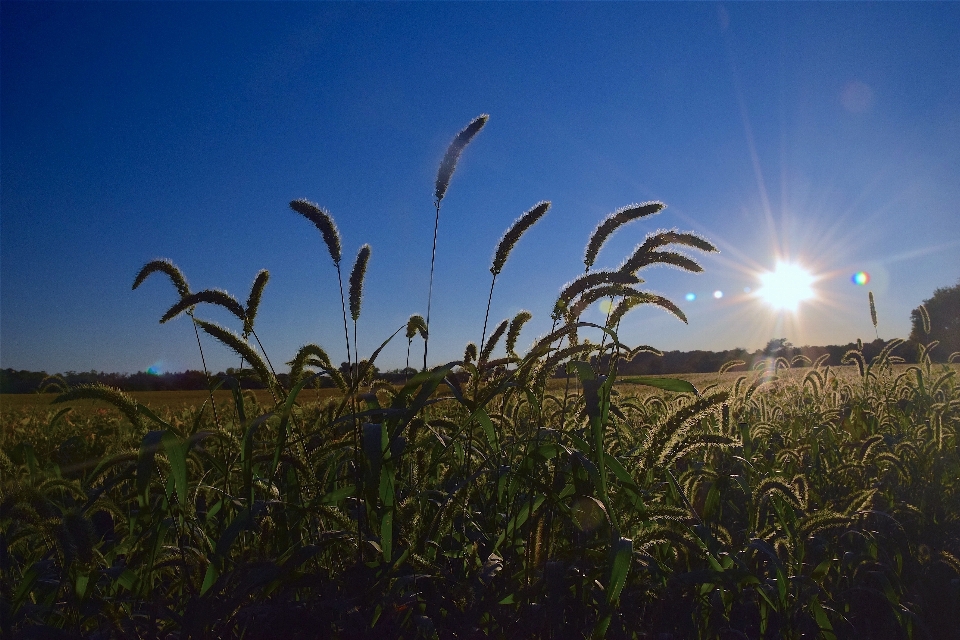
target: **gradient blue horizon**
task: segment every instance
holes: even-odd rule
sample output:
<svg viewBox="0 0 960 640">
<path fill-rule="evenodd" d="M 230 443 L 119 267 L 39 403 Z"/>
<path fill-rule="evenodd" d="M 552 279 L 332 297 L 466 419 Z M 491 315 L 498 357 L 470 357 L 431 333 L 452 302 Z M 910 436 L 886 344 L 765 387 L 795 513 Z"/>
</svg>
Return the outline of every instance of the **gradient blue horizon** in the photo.
<svg viewBox="0 0 960 640">
<path fill-rule="evenodd" d="M 316 229 L 287 206 L 304 197 L 329 209 L 341 231 L 347 272 L 362 243 L 373 245 L 359 326 L 359 353 L 368 355 L 413 313 L 425 313 L 433 226 L 433 186 L 439 161 L 455 133 L 481 112 L 492 117 L 463 155 L 442 207 L 432 313 L 431 366 L 459 358 L 466 342 L 480 340 L 494 247 L 514 219 L 541 199 L 552 201 L 551 211 L 518 243 L 496 285 L 491 312 L 492 324 L 525 308 L 535 315 L 520 337 L 523 348 L 550 328 L 550 309 L 561 286 L 583 272 L 583 249 L 602 217 L 633 201 L 662 200 L 665 212 L 623 228 L 604 246 L 596 267 L 614 267 L 650 232 L 667 227 L 698 232 L 717 244 L 721 253 L 700 257 L 703 275 L 659 267 L 645 272 L 645 287 L 671 298 L 688 314 L 688 326 L 654 308 L 632 311 L 622 325 L 622 341 L 670 350 L 756 348 L 779 336 L 801 346 L 873 339 L 866 292 L 876 295 L 881 338 L 907 337 L 910 310 L 960 275 L 960 4 L 438 3 L 4 3 L 0 14 L 0 367 L 31 370 L 172 371 L 201 368 L 189 319 L 157 324 L 177 294 L 160 275 L 131 292 L 134 275 L 149 260 L 166 256 L 182 268 L 193 289 L 224 288 L 243 301 L 261 267 L 272 273 L 255 326 L 277 370 L 307 341 L 322 345 L 337 363 L 345 358 L 337 276 Z M 819 298 L 794 316 L 776 314 L 745 292 L 780 256 L 800 262 L 816 273 Z M 204 336 L 207 367 L 215 371 L 240 364 L 236 355 Z M 401 333 L 381 354 L 380 369 L 404 367 L 407 344 Z M 240 330 L 227 315 L 201 306 L 196 315 Z M 850 283 L 853 272 L 872 274 L 866 287 Z M 422 344 L 414 342 L 412 365 L 422 360 Z M 601 320 L 595 307 L 583 319 Z"/>
</svg>

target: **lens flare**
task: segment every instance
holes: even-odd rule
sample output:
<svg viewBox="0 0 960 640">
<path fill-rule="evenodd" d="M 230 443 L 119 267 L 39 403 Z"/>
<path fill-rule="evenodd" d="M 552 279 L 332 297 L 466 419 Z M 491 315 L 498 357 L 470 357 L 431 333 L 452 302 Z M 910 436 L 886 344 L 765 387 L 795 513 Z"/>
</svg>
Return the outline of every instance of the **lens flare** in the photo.
<svg viewBox="0 0 960 640">
<path fill-rule="evenodd" d="M 713 297 L 716 299 L 721 299 L 724 295 L 722 291 L 718 290 L 713 293 Z"/>
<path fill-rule="evenodd" d="M 851 276 L 851 280 L 854 284 L 862 286 L 867 284 L 870 280 L 870 276 L 867 272 L 863 271 L 859 271 Z"/>
<path fill-rule="evenodd" d="M 696 294 L 691 292 L 686 294 L 685 299 L 688 301 L 692 301 L 696 300 Z"/>
</svg>

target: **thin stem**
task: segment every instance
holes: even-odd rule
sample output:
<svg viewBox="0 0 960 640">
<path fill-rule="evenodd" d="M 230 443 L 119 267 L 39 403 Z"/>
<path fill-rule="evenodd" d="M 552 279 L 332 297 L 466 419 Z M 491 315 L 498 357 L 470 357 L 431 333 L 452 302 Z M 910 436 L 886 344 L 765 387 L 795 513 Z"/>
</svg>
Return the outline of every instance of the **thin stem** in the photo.
<svg viewBox="0 0 960 640">
<path fill-rule="evenodd" d="M 342 281 L 342 276 L 339 262 L 335 263 L 338 275 L 338 281 L 340 289 L 341 304 L 342 310 L 344 331 L 346 344 L 348 369 L 351 362 L 350 345 L 346 313 L 345 300 Z"/>
<path fill-rule="evenodd" d="M 359 388 L 361 373 L 359 364 L 360 362 L 358 354 L 357 342 L 358 344 L 357 335 L 357 322 L 355 319 L 353 323 L 354 333 L 354 358 L 356 369 L 356 373 L 354 374 L 355 382 L 355 386 L 358 390 Z"/>
<path fill-rule="evenodd" d="M 408 339 L 408 344 L 406 361 L 405 372 L 404 370 L 405 378 L 404 376 L 405 382 L 409 380 L 409 372 L 408 374 L 409 369 L 410 353 L 412 343 L 412 339 Z"/>
<path fill-rule="evenodd" d="M 437 240 L 440 210 L 440 199 L 435 201 L 436 214 L 431 262 L 429 283 L 428 296 L 428 302 L 426 320 L 427 334 L 424 340 L 424 347 L 423 370 L 426 371 L 427 366 L 428 343 L 430 335 L 430 319 L 431 313 L 432 291 L 436 253 Z"/>
<path fill-rule="evenodd" d="M 482 355 L 485 345 L 485 340 L 488 321 L 494 287 L 497 275 L 495 273 L 492 278 L 491 284 L 488 296 L 486 311 L 481 340 L 479 346 Z M 480 363 L 478 358 L 478 368 Z"/>
<path fill-rule="evenodd" d="M 263 354 L 272 373 L 278 387 L 283 388 L 280 385 L 279 379 L 277 378 L 276 373 L 256 333 L 252 331 L 260 349 Z M 278 401 L 277 397 L 274 392 L 273 388 L 268 384 L 268 388 L 275 403 Z"/>
<path fill-rule="evenodd" d="M 218 430 L 223 430 L 219 420 L 216 404 L 211 386 L 211 383 L 202 348 L 197 327 L 195 320 L 193 324 L 203 367 L 214 415 Z M 194 319 L 191 312 L 190 316 L 192 321 Z"/>
</svg>

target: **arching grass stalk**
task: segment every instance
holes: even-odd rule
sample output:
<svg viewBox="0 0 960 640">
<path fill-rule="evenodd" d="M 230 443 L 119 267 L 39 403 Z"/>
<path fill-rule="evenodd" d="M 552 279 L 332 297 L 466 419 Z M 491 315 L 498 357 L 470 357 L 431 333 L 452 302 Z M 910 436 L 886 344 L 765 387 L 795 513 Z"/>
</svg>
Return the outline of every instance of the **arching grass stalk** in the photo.
<svg viewBox="0 0 960 640">
<path fill-rule="evenodd" d="M 541 201 L 518 218 L 499 241 L 490 270 L 492 277 L 488 298 L 482 334 L 480 344 L 482 348 L 485 344 L 486 333 L 492 299 L 492 295 L 497 277 L 501 272 L 512 250 L 523 234 L 546 214 L 552 204 L 548 201 Z M 482 365 L 482 361 L 477 364 Z"/>
<path fill-rule="evenodd" d="M 315 224 L 321 234 L 336 268 L 340 293 L 344 332 L 345 337 L 348 368 L 351 363 L 350 343 L 346 315 L 346 307 L 340 263 L 342 258 L 341 242 L 339 232 L 332 218 L 328 212 L 317 205 L 305 199 L 300 199 L 290 202 L 291 209 L 300 214 Z"/>
<path fill-rule="evenodd" d="M 406 337 L 408 342 L 405 371 L 410 369 L 410 352 L 413 339 L 418 333 L 425 339 L 427 334 L 425 321 L 423 317 L 418 314 L 410 315 L 406 328 Z"/>
<path fill-rule="evenodd" d="M 181 270 L 170 259 L 157 259 L 145 264 L 138 273 L 132 286 L 133 291 L 137 289 L 150 274 L 158 272 L 166 274 L 174 285 L 182 300 L 191 295 L 189 286 Z M 210 376 L 206 364 L 201 342 L 193 313 L 193 305 L 188 305 L 187 312 L 194 326 L 195 334 L 201 358 L 204 374 L 216 424 L 218 429 L 222 429 L 213 392 Z"/>
<path fill-rule="evenodd" d="M 363 281 L 371 252 L 370 244 L 364 244 L 359 251 L 350 275 L 350 289 L 349 293 L 350 311 L 353 322 L 354 334 L 354 358 L 356 365 L 356 371 L 353 376 L 354 386 L 358 385 L 362 375 L 357 347 L 357 323 L 361 310 Z"/>
<path fill-rule="evenodd" d="M 461 153 L 473 138 L 483 127 L 489 119 L 489 115 L 481 114 L 460 131 L 449 146 L 441 162 L 435 184 L 435 224 L 432 249 L 429 281 L 427 311 L 426 319 L 427 335 L 424 340 L 423 371 L 427 368 L 430 316 L 431 318 L 432 288 L 434 276 L 438 230 L 441 202 L 447 190 Z"/>
</svg>

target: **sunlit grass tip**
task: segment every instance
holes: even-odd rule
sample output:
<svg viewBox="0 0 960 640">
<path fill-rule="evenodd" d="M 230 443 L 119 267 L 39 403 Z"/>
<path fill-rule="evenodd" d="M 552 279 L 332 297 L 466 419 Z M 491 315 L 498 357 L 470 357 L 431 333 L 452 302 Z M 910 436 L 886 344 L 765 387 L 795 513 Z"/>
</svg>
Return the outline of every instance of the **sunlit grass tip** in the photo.
<svg viewBox="0 0 960 640">
<path fill-rule="evenodd" d="M 477 346 L 472 341 L 466 345 L 463 360 L 464 364 L 468 364 L 472 361 L 477 360 Z"/>
<path fill-rule="evenodd" d="M 509 321 L 504 319 L 493 332 L 482 349 L 479 360 L 480 363 L 484 363 L 488 361 L 499 340 L 507 329 Z"/>
<path fill-rule="evenodd" d="M 435 185 L 435 198 L 438 203 L 443 199 L 461 154 L 466 147 L 487 122 L 489 118 L 489 114 L 481 114 L 460 131 L 448 147 L 439 167 Z"/>
<path fill-rule="evenodd" d="M 225 308 L 233 314 L 242 322 L 246 323 L 247 317 L 246 311 L 234 297 L 224 290 L 212 289 L 206 289 L 183 297 L 173 305 L 168 310 L 160 319 L 161 325 L 173 319 L 188 309 L 200 303 L 213 304 Z"/>
<path fill-rule="evenodd" d="M 339 265 L 342 257 L 340 234 L 330 214 L 316 204 L 304 199 L 298 199 L 290 202 L 291 209 L 313 222 L 320 232 L 334 263 Z"/>
<path fill-rule="evenodd" d="M 349 278 L 349 295 L 350 313 L 355 323 L 358 319 L 361 311 L 363 281 L 365 276 L 367 266 L 371 252 L 371 248 L 369 244 L 364 244 L 359 251 Z"/>
<path fill-rule="evenodd" d="M 507 333 L 507 337 L 505 346 L 506 350 L 509 355 L 516 355 L 515 351 L 516 343 L 519 337 L 520 332 L 524 324 L 532 318 L 532 314 L 526 310 L 522 310 L 516 314 L 510 323 Z"/>
<path fill-rule="evenodd" d="M 176 288 L 181 297 L 189 295 L 190 291 L 187 281 L 180 269 L 170 259 L 159 259 L 149 262 L 143 266 L 136 276 L 131 289 L 136 290 L 145 280 L 149 275 L 159 272 L 167 275 Z"/>
<path fill-rule="evenodd" d="M 644 267 L 655 264 L 665 264 L 674 266 L 687 271 L 698 273 L 703 271 L 702 267 L 684 254 L 674 251 L 657 251 L 661 247 L 673 244 L 677 244 L 706 252 L 717 252 L 716 247 L 710 242 L 695 234 L 688 232 L 679 232 L 675 230 L 661 230 L 648 236 L 643 243 L 637 246 L 631 256 L 617 270 L 634 274 Z"/>
<path fill-rule="evenodd" d="M 419 333 L 421 337 L 425 339 L 427 336 L 427 327 L 424 319 L 420 314 L 415 314 L 410 316 L 406 326 L 406 338 L 410 341 Z"/>
<path fill-rule="evenodd" d="M 655 214 L 662 210 L 666 205 L 661 202 L 654 201 L 645 203 L 628 205 L 617 210 L 607 216 L 598 226 L 590 238 L 585 253 L 584 261 L 587 271 L 592 267 L 602 246 L 609 236 L 621 226 L 633 220 Z"/>
<path fill-rule="evenodd" d="M 552 204 L 548 201 L 541 201 L 516 220 L 503 236 L 497 246 L 490 271 L 495 276 L 501 272 L 513 248 L 524 233 L 545 215 Z"/>
<path fill-rule="evenodd" d="M 259 272 L 255 278 L 246 304 L 244 324 L 244 334 L 248 334 L 252 331 L 255 318 L 258 311 L 262 296 L 263 291 L 269 279 L 270 274 L 268 270 L 264 269 Z"/>
</svg>

